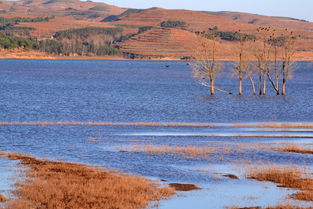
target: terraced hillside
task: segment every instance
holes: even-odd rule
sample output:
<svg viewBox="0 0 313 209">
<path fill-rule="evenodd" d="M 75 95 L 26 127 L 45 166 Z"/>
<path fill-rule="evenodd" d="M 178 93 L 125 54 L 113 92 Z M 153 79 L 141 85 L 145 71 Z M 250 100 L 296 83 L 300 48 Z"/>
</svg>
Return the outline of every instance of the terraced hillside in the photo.
<svg viewBox="0 0 313 209">
<path fill-rule="evenodd" d="M 162 21 L 175 20 L 186 22 L 186 29 L 191 30 L 206 30 L 211 27 L 215 26 L 224 31 L 235 31 L 239 28 L 246 32 L 255 33 L 257 26 L 240 22 L 238 21 L 231 20 L 227 18 L 209 14 L 208 13 L 192 11 L 188 10 L 169 10 L 158 8 L 154 8 L 121 17 L 119 21 L 115 21 L 115 23 L 126 25 L 145 26 L 149 25 L 154 26 L 159 26 Z"/>
<path fill-rule="evenodd" d="M 195 47 L 197 46 L 197 38 L 195 34 L 188 31 L 175 28 L 166 28 L 156 27 L 143 33 L 135 36 L 130 39 L 119 44 L 120 47 L 123 52 L 137 58 L 165 58 L 188 59 L 192 57 L 195 51 Z M 227 52 L 227 49 L 220 44 L 218 44 L 219 51 Z"/>
<path fill-rule="evenodd" d="M 74 19 L 96 19 L 100 20 L 109 15 L 117 15 L 125 11 L 124 9 L 106 4 L 102 3 L 98 3 L 89 1 L 71 0 L 22 0 L 18 1 L 1 1 L 0 8 L 4 16 L 8 17 L 17 16 L 50 16 L 54 15 L 61 16 L 70 16 Z"/>
<path fill-rule="evenodd" d="M 275 17 L 265 16 L 254 14 L 235 12 L 210 12 L 210 15 L 211 14 L 222 17 L 248 24 L 270 26 L 280 28 L 289 28 L 295 30 L 303 30 L 312 31 L 313 29 L 313 23 L 305 20 L 295 19 L 296 18 L 282 17 Z"/>
<path fill-rule="evenodd" d="M 69 29 L 76 29 L 89 27 L 104 28 L 122 28 L 121 39 L 114 42 L 114 46 L 120 49 L 127 56 L 139 58 L 173 58 L 178 59 L 192 57 L 197 40 L 194 32 L 212 29 L 225 33 L 237 32 L 239 30 L 243 33 L 255 36 L 259 27 L 269 26 L 275 29 L 277 34 L 283 34 L 286 27 L 297 35 L 301 35 L 297 41 L 297 59 L 304 60 L 313 59 L 313 23 L 292 18 L 278 17 L 271 17 L 246 13 L 232 12 L 210 12 L 183 10 L 169 10 L 160 8 L 140 9 L 133 9 L 121 8 L 103 3 L 99 3 L 90 1 L 70 0 L 23 0 L 15 1 L 3 0 L 0 4 L 0 17 L 10 18 L 17 17 L 27 17 L 31 18 L 38 17 L 50 17 L 45 21 L 24 21 L 18 22 L 13 25 L 13 29 L 22 29 L 24 39 L 26 34 L 39 40 L 53 39 L 53 35 L 57 32 Z M 237 46 L 235 41 L 227 40 L 221 40 L 218 49 L 218 59 L 233 59 Z M 181 23 L 179 27 L 174 26 L 169 27 L 162 25 L 162 22 L 172 22 Z M 6 33 L 6 26 L 1 29 L 2 33 Z M 251 57 L 253 53 L 251 48 Z"/>
</svg>

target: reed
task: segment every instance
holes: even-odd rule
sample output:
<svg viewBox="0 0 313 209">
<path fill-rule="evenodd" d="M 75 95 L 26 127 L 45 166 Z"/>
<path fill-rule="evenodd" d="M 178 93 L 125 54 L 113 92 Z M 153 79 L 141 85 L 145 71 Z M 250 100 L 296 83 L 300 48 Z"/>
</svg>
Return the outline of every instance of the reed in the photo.
<svg viewBox="0 0 313 209">
<path fill-rule="evenodd" d="M 313 154 L 313 149 L 309 148 L 305 148 L 295 144 L 289 143 L 291 144 L 289 144 L 281 146 L 273 147 L 269 148 L 275 151 L 284 152 L 298 153 L 303 154 Z"/>
<path fill-rule="evenodd" d="M 294 199 L 300 200 L 313 201 L 313 180 L 311 172 L 307 168 L 303 168 L 293 165 L 280 166 L 272 165 L 266 166 L 250 166 L 248 173 L 248 178 L 255 179 L 261 181 L 270 181 L 275 183 L 282 187 L 297 189 L 301 190 L 302 192 L 296 194 L 291 196 Z"/>
<path fill-rule="evenodd" d="M 139 176 L 122 174 L 116 171 L 107 171 L 99 168 L 89 167 L 85 165 L 65 162 L 59 162 L 44 160 L 40 160 L 36 159 L 31 156 L 18 153 L 12 153 L 7 155 L 8 158 L 14 160 L 20 160 L 20 164 L 28 168 L 25 173 L 25 180 L 17 183 L 17 188 L 13 193 L 16 195 L 17 199 L 10 201 L 6 209 L 19 209 L 32 208 L 49 209 L 53 208 L 64 209 L 93 209 L 106 208 L 135 209 L 146 208 L 153 200 L 156 204 L 160 199 L 165 199 L 173 195 L 175 190 L 169 187 L 162 187 L 157 183 Z"/>
<path fill-rule="evenodd" d="M 213 153 L 214 151 L 212 148 L 208 147 L 198 147 L 190 146 L 182 147 L 166 146 L 168 145 L 160 146 L 155 146 L 150 144 L 147 144 L 143 145 L 133 145 L 129 147 L 116 147 L 119 151 L 128 152 L 141 152 L 149 154 L 170 154 L 179 155 L 185 158 L 199 158 L 209 160 L 209 155 Z"/>
</svg>

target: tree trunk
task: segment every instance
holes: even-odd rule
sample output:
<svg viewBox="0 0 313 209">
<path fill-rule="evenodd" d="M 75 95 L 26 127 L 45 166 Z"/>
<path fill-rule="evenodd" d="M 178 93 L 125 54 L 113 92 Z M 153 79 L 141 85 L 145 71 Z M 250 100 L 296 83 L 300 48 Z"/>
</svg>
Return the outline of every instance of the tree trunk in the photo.
<svg viewBox="0 0 313 209">
<path fill-rule="evenodd" d="M 211 80 L 211 95 L 215 95 L 215 89 L 214 84 L 214 80 Z"/>
<path fill-rule="evenodd" d="M 282 88 L 282 95 L 285 95 L 286 93 L 286 81 L 287 83 L 286 74 L 286 63 L 287 62 L 283 61 L 282 68 L 282 75 L 283 79 Z"/>
<path fill-rule="evenodd" d="M 239 78 L 239 95 L 242 95 L 242 78 Z"/>
<path fill-rule="evenodd" d="M 280 94 L 279 89 L 279 72 L 276 66 L 275 67 L 275 71 L 276 83 L 275 87 L 276 85 L 276 89 L 277 91 L 276 92 L 278 96 Z"/>
<path fill-rule="evenodd" d="M 262 89 L 261 85 L 262 79 L 262 75 L 260 71 L 259 74 L 259 85 L 258 83 L 259 87 L 259 95 L 262 95 Z"/>
<path fill-rule="evenodd" d="M 276 87 L 271 77 L 269 72 L 267 72 L 267 76 L 274 89 L 275 90 L 277 95 L 279 95 L 279 88 Z"/>
<path fill-rule="evenodd" d="M 286 80 L 287 79 L 283 78 L 282 91 L 282 95 L 285 95 L 286 93 Z"/>
<path fill-rule="evenodd" d="M 267 81 L 265 72 L 264 71 L 263 78 L 263 95 L 266 95 L 266 81 Z"/>
</svg>

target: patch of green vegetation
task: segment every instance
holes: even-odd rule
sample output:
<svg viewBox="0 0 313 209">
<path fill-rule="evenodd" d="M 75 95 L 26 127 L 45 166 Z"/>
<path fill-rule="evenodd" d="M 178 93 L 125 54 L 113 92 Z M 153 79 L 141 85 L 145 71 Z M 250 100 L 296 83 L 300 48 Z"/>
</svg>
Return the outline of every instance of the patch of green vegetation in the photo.
<svg viewBox="0 0 313 209">
<path fill-rule="evenodd" d="M 218 14 L 220 12 L 207 11 L 200 11 L 203 13 L 214 15 Z"/>
<path fill-rule="evenodd" d="M 293 18 L 289 17 L 275 16 L 269 16 L 272 18 L 284 19 L 298 21 L 305 22 L 309 22 L 309 21 L 302 19 Z"/>
<path fill-rule="evenodd" d="M 72 12 L 62 15 L 65 16 L 72 16 L 70 15 L 77 16 L 86 16 L 88 18 L 97 18 L 101 16 L 100 14 L 99 16 L 99 14 L 88 11 L 82 11 L 84 12 L 76 11 L 78 12 L 74 11 L 76 12 Z"/>
<path fill-rule="evenodd" d="M 207 33 L 205 34 L 206 38 L 211 39 L 212 39 L 217 36 L 218 37 L 222 40 L 229 41 L 240 41 L 240 38 L 244 38 L 246 40 L 256 40 L 257 38 L 255 35 L 251 34 L 247 34 L 235 32 L 232 32 L 218 31 L 218 29 L 215 25 L 215 27 L 211 28 L 209 33 Z M 197 31 L 196 34 L 200 34 L 202 32 Z"/>
<path fill-rule="evenodd" d="M 144 9 L 128 9 L 119 15 L 117 15 L 118 18 L 126 16 L 132 14 L 137 13 L 139 13 L 146 10 Z"/>
<path fill-rule="evenodd" d="M 6 14 L 8 12 L 5 10 L 0 10 L 0 14 Z"/>
<path fill-rule="evenodd" d="M 100 34 L 103 35 L 109 35 L 113 37 L 114 37 L 121 33 L 123 29 L 119 28 L 104 28 L 92 27 L 88 27 L 86 28 L 74 29 L 70 29 L 62 31 L 55 33 L 54 38 L 60 40 L 67 39 L 71 40 L 72 39 L 83 39 L 81 40 L 88 38 L 88 37 Z"/>
<path fill-rule="evenodd" d="M 144 27 L 139 27 L 138 32 L 138 34 L 145 32 L 153 28 L 153 26 L 142 26 Z"/>
<path fill-rule="evenodd" d="M 29 39 L 27 39 L 19 37 L 15 37 L 7 36 L 3 34 L 0 34 L 0 48 L 8 49 L 21 48 L 27 49 L 31 49 L 33 45 L 33 42 Z"/>
<path fill-rule="evenodd" d="M 89 10 L 100 11 L 106 11 L 107 9 L 107 7 L 100 5 L 96 5 L 98 6 L 95 6 L 89 9 Z"/>
<path fill-rule="evenodd" d="M 240 41 L 240 35 L 239 33 L 235 32 L 228 32 L 218 31 L 217 34 L 220 38 L 220 39 L 228 41 Z M 246 40 L 256 40 L 256 36 L 255 35 L 247 34 L 240 34 L 243 35 L 243 38 L 244 36 Z"/>
<path fill-rule="evenodd" d="M 115 26 L 123 28 L 138 28 L 139 26 L 134 25 L 122 24 L 114 24 Z"/>
<path fill-rule="evenodd" d="M 30 31 L 35 30 L 35 28 L 29 27 L 9 27 L 4 30 L 3 29 L 3 34 L 5 34 L 7 36 L 11 36 L 26 37 L 30 37 Z"/>
<path fill-rule="evenodd" d="M 73 0 L 50 0 L 46 2 L 45 3 L 45 4 L 56 3 L 73 3 Z"/>
<path fill-rule="evenodd" d="M 26 0 L 23 4 L 23 5 L 27 5 L 33 3 L 33 1 L 31 0 L 27 1 Z"/>
<path fill-rule="evenodd" d="M 34 18 L 22 17 L 18 17 L 10 18 L 0 17 L 0 30 L 5 30 L 12 27 L 17 24 L 23 22 L 43 22 L 48 21 L 53 18 L 55 17 L 53 16 L 51 17 L 40 17 Z"/>
<path fill-rule="evenodd" d="M 186 22 L 173 20 L 167 20 L 169 21 L 164 21 L 160 23 L 161 28 L 162 27 L 171 28 L 181 28 L 185 26 L 186 24 Z"/>
<path fill-rule="evenodd" d="M 122 13 L 118 15 L 111 15 L 102 20 L 102 22 L 109 22 L 116 21 L 120 20 L 120 18 L 128 15 L 136 13 L 139 13 L 146 10 L 144 9 L 129 9 L 127 10 Z"/>
</svg>

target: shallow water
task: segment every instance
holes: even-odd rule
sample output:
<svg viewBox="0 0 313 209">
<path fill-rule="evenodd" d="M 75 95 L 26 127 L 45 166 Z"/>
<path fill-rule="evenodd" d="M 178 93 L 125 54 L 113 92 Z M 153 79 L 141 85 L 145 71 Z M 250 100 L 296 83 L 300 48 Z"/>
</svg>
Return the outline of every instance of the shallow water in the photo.
<svg viewBox="0 0 313 209">
<path fill-rule="evenodd" d="M 239 180 L 221 179 L 219 173 L 236 173 L 236 169 L 243 165 L 237 162 L 251 161 L 256 162 L 261 161 L 270 163 L 306 165 L 313 168 L 312 156 L 292 153 L 282 153 L 261 149 L 249 149 L 260 144 L 271 145 L 294 142 L 313 146 L 313 129 L 232 127 L 228 123 L 291 122 L 312 122 L 313 105 L 313 74 L 307 61 L 299 63 L 293 79 L 289 81 L 288 97 L 275 96 L 273 91 L 267 97 L 249 96 L 249 83 L 245 82 L 246 96 L 226 95 L 218 93 L 214 96 L 208 96 L 208 89 L 197 84 L 191 76 L 191 71 L 185 62 L 125 61 L 78 61 L 0 60 L 0 122 L 43 122 L 71 121 L 84 123 L 89 122 L 134 122 L 173 123 L 177 122 L 193 124 L 189 126 L 152 126 L 134 125 L 130 126 L 90 125 L 38 125 L 25 125 L 17 123 L 9 125 L 0 125 L 0 151 L 31 153 L 36 156 L 52 159 L 60 159 L 120 170 L 170 182 L 194 183 L 203 186 L 203 190 L 192 192 L 162 203 L 160 208 L 189 208 L 197 202 L 197 208 L 221 208 L 238 204 L 245 206 L 257 205 L 264 206 L 284 200 L 289 191 L 271 184 L 248 180 L 243 177 Z M 116 146 L 129 147 L 138 144 L 151 144 L 155 145 L 211 147 L 218 151 L 210 155 L 210 160 L 194 159 L 186 159 L 173 154 L 153 155 L 137 152 L 119 152 Z M 217 82 L 218 87 L 229 90 L 236 89 L 236 80 L 226 72 Z M 201 127 L 199 123 L 215 124 L 215 126 Z M 233 150 L 232 152 L 222 153 L 225 148 Z M 0 163 L 2 172 L 6 165 Z M 243 149 L 243 152 L 236 152 L 237 149 Z"/>
</svg>

